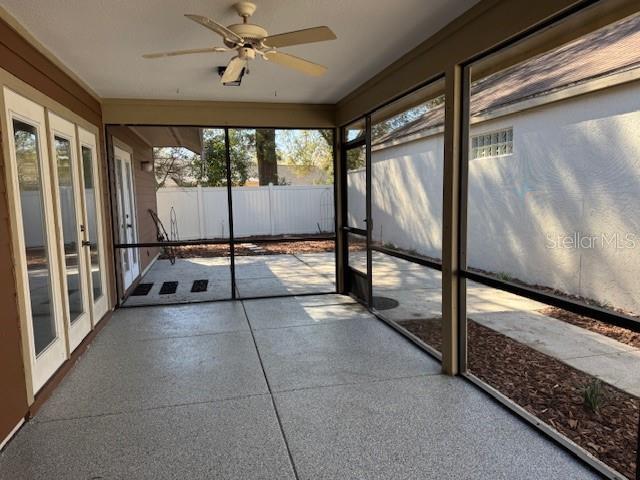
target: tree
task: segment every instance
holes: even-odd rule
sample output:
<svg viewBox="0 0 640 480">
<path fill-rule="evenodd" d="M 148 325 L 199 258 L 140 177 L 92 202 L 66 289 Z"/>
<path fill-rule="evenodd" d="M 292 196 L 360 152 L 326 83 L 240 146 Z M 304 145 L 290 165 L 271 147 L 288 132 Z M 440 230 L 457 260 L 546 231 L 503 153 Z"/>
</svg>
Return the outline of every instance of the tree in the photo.
<svg viewBox="0 0 640 480">
<path fill-rule="evenodd" d="M 278 159 L 276 149 L 276 133 L 274 129 L 255 129 L 255 136 L 256 158 L 257 159 L 258 171 L 259 185 L 278 184 L 279 180 L 277 172 L 277 161 Z"/>
<path fill-rule="evenodd" d="M 331 183 L 333 172 L 333 136 L 331 130 L 278 130 L 277 145 L 278 155 L 284 164 L 300 166 L 300 170 L 308 172 L 315 168 L 322 170 L 325 174 L 322 183 Z"/>
<path fill-rule="evenodd" d="M 431 110 L 438 107 L 444 103 L 444 96 L 442 95 L 410 108 L 398 114 L 372 125 L 371 131 L 374 142 L 384 136 L 398 129 L 418 120 Z"/>
<path fill-rule="evenodd" d="M 200 185 L 212 187 L 227 186 L 226 153 L 224 130 L 206 129 L 203 133 L 203 147 L 204 159 L 197 157 L 193 163 L 193 173 Z M 249 168 L 251 161 L 249 146 L 251 142 L 251 137 L 241 130 L 229 130 L 231 166 L 231 186 L 241 186 L 245 184 L 249 176 Z"/>
<path fill-rule="evenodd" d="M 199 156 L 187 149 L 180 147 L 163 147 L 161 148 L 154 148 L 153 152 L 154 160 L 154 167 L 156 183 L 156 190 L 165 186 L 168 179 L 170 179 L 179 186 L 184 187 L 194 186 L 195 180 L 193 173 L 193 163 Z"/>
</svg>

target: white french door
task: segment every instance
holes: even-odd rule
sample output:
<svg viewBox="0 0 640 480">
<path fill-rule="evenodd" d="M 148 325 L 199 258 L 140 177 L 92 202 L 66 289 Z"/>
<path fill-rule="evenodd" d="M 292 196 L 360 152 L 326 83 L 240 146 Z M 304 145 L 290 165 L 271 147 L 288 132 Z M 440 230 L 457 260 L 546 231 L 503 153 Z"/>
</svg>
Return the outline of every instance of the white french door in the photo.
<svg viewBox="0 0 640 480">
<path fill-rule="evenodd" d="M 51 168 L 54 196 L 57 206 L 57 222 L 58 245 L 62 271 L 62 295 L 65 300 L 64 305 L 70 351 L 74 350 L 91 329 L 91 310 L 86 265 L 86 250 L 84 246 L 85 222 L 83 216 L 83 206 L 81 198 L 79 158 L 77 152 L 77 138 L 75 125 L 49 112 L 49 135 L 52 164 Z"/>
<path fill-rule="evenodd" d="M 118 220 L 120 239 L 120 243 L 136 243 L 138 238 L 135 200 L 133 180 L 132 158 L 129 152 L 114 145 L 115 173 L 117 194 Z M 139 264 L 138 248 L 124 248 L 120 249 L 122 277 L 124 290 L 130 287 L 140 273 Z"/>
<path fill-rule="evenodd" d="M 23 318 L 22 327 L 24 348 L 30 358 L 25 367 L 30 371 L 27 377 L 32 393 L 37 392 L 66 359 L 68 354 L 60 280 L 60 262 L 56 240 L 56 228 L 47 139 L 45 108 L 5 88 L 4 96 L 6 127 L 10 157 L 6 163 L 9 198 L 14 213 L 11 223 L 14 234 L 14 252 L 16 259 L 16 273 L 18 284 L 18 297 Z"/>
<path fill-rule="evenodd" d="M 82 196 L 84 208 L 83 215 L 84 235 L 84 247 L 86 252 L 90 297 L 92 305 L 92 322 L 95 326 L 109 309 L 107 290 L 106 292 L 107 281 L 105 255 L 103 221 L 101 204 L 102 194 L 100 185 L 96 135 L 78 126 L 78 149 L 80 153 Z"/>
<path fill-rule="evenodd" d="M 11 228 L 14 233 L 13 242 L 27 380 L 31 397 L 37 392 L 70 355 L 108 310 L 107 280 L 105 266 L 103 225 L 96 136 L 11 90 L 3 88 L 4 113 L 2 129 L 6 134 L 6 163 L 8 194 L 11 210 Z"/>
</svg>

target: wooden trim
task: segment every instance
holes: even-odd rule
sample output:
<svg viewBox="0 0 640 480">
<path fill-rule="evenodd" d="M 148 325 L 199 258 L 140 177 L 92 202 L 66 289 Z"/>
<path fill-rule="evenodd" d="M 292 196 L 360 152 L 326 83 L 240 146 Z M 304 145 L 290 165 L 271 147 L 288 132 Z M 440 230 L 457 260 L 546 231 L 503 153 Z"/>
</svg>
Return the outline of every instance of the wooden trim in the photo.
<svg viewBox="0 0 640 480">
<path fill-rule="evenodd" d="M 104 315 L 94 328 L 84 339 L 72 353 L 69 357 L 43 386 L 35 396 L 34 401 L 29 407 L 26 416 L 27 419 L 33 418 L 37 413 L 46 401 L 52 394 L 63 379 L 74 365 L 85 352 L 96 336 L 105 326 L 111 318 L 113 311 L 110 310 Z"/>
<path fill-rule="evenodd" d="M 127 125 L 213 126 L 246 127 L 262 127 L 333 128 L 335 124 L 335 105 L 313 104 L 238 102 L 163 100 L 110 99 L 103 99 L 102 108 L 104 124 Z"/>
</svg>

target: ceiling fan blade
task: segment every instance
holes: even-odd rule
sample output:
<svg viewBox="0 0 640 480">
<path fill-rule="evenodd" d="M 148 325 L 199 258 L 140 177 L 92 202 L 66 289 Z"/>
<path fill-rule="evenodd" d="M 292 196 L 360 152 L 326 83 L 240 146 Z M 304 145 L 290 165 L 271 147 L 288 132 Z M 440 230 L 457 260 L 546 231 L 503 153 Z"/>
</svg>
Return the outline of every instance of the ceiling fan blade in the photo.
<svg viewBox="0 0 640 480">
<path fill-rule="evenodd" d="M 185 18 L 186 17 L 203 26 L 217 33 L 225 39 L 237 43 L 244 43 L 244 39 L 226 27 L 207 17 L 202 16 L 198 15 L 189 14 L 185 14 Z"/>
<path fill-rule="evenodd" d="M 265 39 L 265 44 L 271 47 L 281 47 L 318 42 L 332 40 L 337 38 L 331 29 L 325 26 L 321 26 L 295 31 L 270 36 Z"/>
<path fill-rule="evenodd" d="M 221 83 L 225 83 L 234 82 L 240 79 L 241 74 L 243 69 L 246 65 L 246 60 L 240 58 L 236 56 L 231 59 L 224 72 L 221 78 Z"/>
<path fill-rule="evenodd" d="M 204 48 L 172 51 L 144 54 L 143 53 L 142 57 L 147 59 L 151 59 L 167 57 L 185 55 L 201 53 L 220 52 L 225 52 L 229 50 L 221 47 L 210 47 L 208 48 Z"/>
<path fill-rule="evenodd" d="M 321 76 L 327 71 L 327 67 L 320 65 L 298 57 L 280 52 L 266 52 L 265 56 L 267 60 L 289 68 L 297 70 L 307 75 L 314 76 Z"/>
</svg>

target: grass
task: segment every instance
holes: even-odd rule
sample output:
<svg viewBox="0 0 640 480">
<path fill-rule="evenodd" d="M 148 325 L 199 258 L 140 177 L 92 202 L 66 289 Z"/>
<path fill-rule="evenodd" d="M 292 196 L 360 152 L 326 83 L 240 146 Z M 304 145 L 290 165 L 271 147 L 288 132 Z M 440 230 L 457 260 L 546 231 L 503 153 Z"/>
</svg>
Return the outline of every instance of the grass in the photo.
<svg viewBox="0 0 640 480">
<path fill-rule="evenodd" d="M 604 402 L 605 396 L 601 380 L 597 379 L 593 379 L 589 384 L 584 387 L 583 394 L 583 399 L 585 407 L 593 413 L 597 413 Z"/>
</svg>

